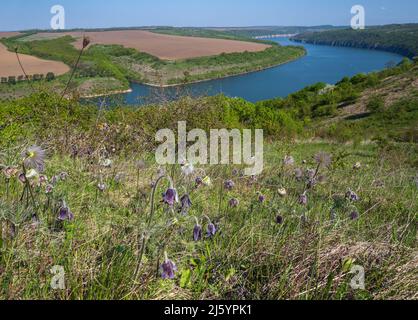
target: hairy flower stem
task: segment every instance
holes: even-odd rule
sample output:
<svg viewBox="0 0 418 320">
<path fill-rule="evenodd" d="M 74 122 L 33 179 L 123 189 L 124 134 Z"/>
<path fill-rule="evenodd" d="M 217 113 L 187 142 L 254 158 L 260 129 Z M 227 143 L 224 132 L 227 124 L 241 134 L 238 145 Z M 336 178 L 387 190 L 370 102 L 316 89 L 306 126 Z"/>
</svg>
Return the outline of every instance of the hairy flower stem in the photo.
<svg viewBox="0 0 418 320">
<path fill-rule="evenodd" d="M 82 56 L 85 48 L 84 45 L 80 51 L 79 55 L 76 62 L 74 66 L 70 77 L 61 95 L 61 97 L 59 101 L 58 105 L 61 103 L 66 94 L 70 84 L 74 76 L 77 69 Z"/>
<path fill-rule="evenodd" d="M 152 191 L 151 200 L 151 209 L 150 214 L 146 222 L 147 230 L 149 230 L 150 229 L 155 210 L 155 195 L 159 184 L 163 179 L 167 178 L 169 180 L 171 187 L 173 184 L 173 180 L 168 176 L 162 175 L 164 176 L 159 177 L 154 186 Z M 134 279 L 136 282 L 138 276 L 142 261 L 145 250 L 147 243 L 147 238 L 146 234 L 142 233 L 142 239 L 140 255 L 139 254 L 137 266 L 134 275 Z"/>
<path fill-rule="evenodd" d="M 29 84 L 32 90 L 33 92 L 34 90 L 32 83 L 29 78 L 24 68 L 19 56 L 18 50 L 17 46 L 15 49 L 15 53 L 20 67 L 25 76 L 25 77 Z"/>
<path fill-rule="evenodd" d="M 34 196 L 32 190 L 32 188 L 28 179 L 26 176 L 26 174 L 27 172 L 24 164 L 22 164 L 23 172 L 25 177 L 25 181 L 27 192 L 29 192 L 30 197 L 32 201 L 35 211 L 36 209 L 36 204 Z M 27 205 L 28 207 L 28 204 Z"/>
</svg>

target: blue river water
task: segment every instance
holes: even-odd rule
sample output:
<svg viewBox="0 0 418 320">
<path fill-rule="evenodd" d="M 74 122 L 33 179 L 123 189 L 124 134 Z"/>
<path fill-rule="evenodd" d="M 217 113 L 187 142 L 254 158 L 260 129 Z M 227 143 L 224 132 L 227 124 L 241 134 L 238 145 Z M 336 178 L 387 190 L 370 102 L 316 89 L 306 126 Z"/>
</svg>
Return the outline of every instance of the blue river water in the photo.
<svg viewBox="0 0 418 320">
<path fill-rule="evenodd" d="M 174 99 L 182 95 L 188 94 L 194 96 L 223 94 L 233 97 L 241 97 L 252 102 L 286 96 L 307 86 L 320 82 L 334 84 L 346 76 L 353 76 L 359 73 L 368 73 L 384 69 L 388 64 L 400 62 L 404 57 L 392 53 L 372 50 L 307 44 L 297 44 L 286 38 L 274 39 L 281 45 L 303 45 L 307 50 L 307 55 L 300 59 L 283 65 L 261 71 L 238 76 L 192 84 L 180 87 L 163 88 L 154 88 L 140 84 L 132 83 L 132 92 L 118 96 L 118 100 L 122 100 L 127 104 L 134 105 Z"/>
</svg>

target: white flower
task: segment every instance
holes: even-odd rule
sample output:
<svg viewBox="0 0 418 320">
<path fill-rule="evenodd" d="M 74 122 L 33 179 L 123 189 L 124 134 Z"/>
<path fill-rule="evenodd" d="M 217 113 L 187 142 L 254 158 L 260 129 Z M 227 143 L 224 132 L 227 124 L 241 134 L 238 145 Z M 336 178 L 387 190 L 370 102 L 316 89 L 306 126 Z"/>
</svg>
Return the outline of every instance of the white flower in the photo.
<svg viewBox="0 0 418 320">
<path fill-rule="evenodd" d="M 285 197 L 287 194 L 287 190 L 284 188 L 280 188 L 278 189 L 278 193 L 281 197 Z"/>
<path fill-rule="evenodd" d="M 31 169 L 25 173 L 27 174 L 25 175 L 27 179 L 31 179 L 36 177 L 40 174 L 34 169 Z"/>
<path fill-rule="evenodd" d="M 110 168 L 111 167 L 113 162 L 111 162 L 113 161 L 109 159 L 105 159 L 101 161 L 100 164 L 102 166 L 106 168 Z"/>
</svg>

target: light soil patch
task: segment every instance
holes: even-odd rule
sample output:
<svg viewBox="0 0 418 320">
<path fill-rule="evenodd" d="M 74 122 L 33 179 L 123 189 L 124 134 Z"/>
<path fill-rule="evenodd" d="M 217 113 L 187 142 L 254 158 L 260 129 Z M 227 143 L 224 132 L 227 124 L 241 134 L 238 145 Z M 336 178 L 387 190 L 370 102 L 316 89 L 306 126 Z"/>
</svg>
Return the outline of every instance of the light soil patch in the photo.
<svg viewBox="0 0 418 320">
<path fill-rule="evenodd" d="M 13 37 L 18 35 L 21 33 L 19 32 L 0 32 L 0 39 L 5 38 Z"/>
<path fill-rule="evenodd" d="M 117 45 L 121 45 L 128 48 L 133 48 L 152 55 L 164 60 L 175 60 L 218 55 L 223 53 L 252 52 L 258 52 L 264 50 L 271 46 L 263 44 L 250 42 L 230 40 L 179 36 L 175 36 L 153 33 L 148 31 L 134 30 L 126 30 L 122 31 L 89 32 L 45 33 L 40 33 L 24 39 L 25 41 L 32 40 L 51 39 L 69 35 L 77 39 L 74 46 L 81 48 L 83 35 L 89 37 L 92 44 Z"/>
<path fill-rule="evenodd" d="M 29 75 L 38 74 L 42 74 L 46 75 L 48 72 L 52 72 L 56 75 L 61 75 L 67 73 L 70 69 L 67 65 L 61 62 L 45 60 L 35 57 L 27 55 L 21 54 L 19 56 L 27 74 Z M 0 44 L 0 77 L 6 77 L 13 76 L 17 77 L 23 74 L 15 54 L 16 53 L 8 51 L 6 47 L 2 44 Z"/>
</svg>

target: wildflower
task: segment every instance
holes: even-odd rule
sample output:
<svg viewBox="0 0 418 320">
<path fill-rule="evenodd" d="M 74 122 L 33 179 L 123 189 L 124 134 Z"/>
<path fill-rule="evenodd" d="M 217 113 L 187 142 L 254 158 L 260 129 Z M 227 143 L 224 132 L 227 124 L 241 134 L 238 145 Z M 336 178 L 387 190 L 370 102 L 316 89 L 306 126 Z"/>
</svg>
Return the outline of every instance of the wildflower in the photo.
<svg viewBox="0 0 418 320">
<path fill-rule="evenodd" d="M 54 176 L 51 178 L 51 184 L 53 185 L 58 184 L 56 183 L 60 180 L 60 176 L 56 176 L 58 175 Z"/>
<path fill-rule="evenodd" d="M 317 185 L 318 181 L 316 178 L 311 178 L 313 179 L 309 179 L 308 184 L 308 188 L 311 189 L 315 187 Z"/>
<path fill-rule="evenodd" d="M 207 235 L 210 239 L 211 238 L 217 233 L 217 229 L 215 225 L 213 223 L 209 223 L 209 225 L 207 227 Z"/>
<path fill-rule="evenodd" d="M 48 180 L 47 176 L 43 175 L 39 175 L 38 180 L 38 185 L 41 186 L 47 183 L 48 181 Z"/>
<path fill-rule="evenodd" d="M 347 199 L 351 201 L 356 202 L 360 200 L 359 196 L 354 192 L 350 189 L 349 189 L 346 194 L 346 199 Z"/>
<path fill-rule="evenodd" d="M 235 176 L 239 176 L 240 175 L 240 171 L 237 169 L 233 169 L 232 171 L 232 175 Z"/>
<path fill-rule="evenodd" d="M 18 176 L 19 181 L 22 183 L 26 183 L 26 177 L 24 173 L 20 173 Z"/>
<path fill-rule="evenodd" d="M 354 170 L 358 170 L 361 169 L 362 165 L 360 162 L 358 162 L 354 164 L 353 167 Z"/>
<path fill-rule="evenodd" d="M 186 194 L 180 199 L 181 205 L 181 213 L 183 214 L 187 214 L 192 205 L 191 199 L 190 198 L 188 194 Z"/>
<path fill-rule="evenodd" d="M 99 190 L 99 191 L 104 192 L 106 190 L 106 186 L 105 184 L 101 182 L 101 183 L 98 184 L 97 187 Z"/>
<path fill-rule="evenodd" d="M 299 200 L 299 204 L 305 206 L 306 206 L 308 202 L 308 198 L 306 192 L 304 192 L 301 196 L 300 194 Z"/>
<path fill-rule="evenodd" d="M 263 194 L 259 194 L 258 198 L 258 202 L 260 203 L 264 203 L 266 199 L 266 198 Z"/>
<path fill-rule="evenodd" d="M 90 43 L 90 38 L 88 37 L 83 37 L 83 42 L 82 44 L 84 50 Z"/>
<path fill-rule="evenodd" d="M 314 156 L 314 158 L 318 165 L 322 167 L 328 167 L 330 166 L 332 162 L 332 158 L 330 154 L 326 153 L 321 151 L 322 152 L 320 152 Z"/>
<path fill-rule="evenodd" d="M 295 161 L 293 157 L 291 156 L 286 155 L 283 161 L 283 164 L 286 166 L 293 166 L 295 163 Z"/>
<path fill-rule="evenodd" d="M 31 179 L 39 176 L 39 174 L 35 169 L 31 169 L 25 173 L 27 174 L 25 175 L 27 179 Z"/>
<path fill-rule="evenodd" d="M 114 181 L 118 184 L 122 183 L 124 181 L 125 177 L 125 173 L 117 173 L 114 178 Z"/>
<path fill-rule="evenodd" d="M 111 168 L 111 167 L 113 163 L 111 159 L 105 159 L 101 161 L 100 164 L 102 167 L 107 168 Z"/>
<path fill-rule="evenodd" d="M 193 231 L 193 238 L 196 243 L 202 239 L 202 228 L 197 219 L 196 220 L 196 224 Z"/>
<path fill-rule="evenodd" d="M 287 195 L 287 190 L 284 188 L 279 188 L 278 190 L 278 194 L 282 197 L 288 196 Z"/>
<path fill-rule="evenodd" d="M 234 198 L 229 201 L 229 205 L 231 208 L 235 208 L 239 206 L 239 200 L 235 198 Z"/>
<path fill-rule="evenodd" d="M 306 173 L 306 177 L 309 179 L 313 179 L 315 177 L 316 171 L 312 169 L 307 169 Z"/>
<path fill-rule="evenodd" d="M 201 177 L 197 177 L 195 180 L 196 187 L 198 187 L 203 184 L 203 179 Z"/>
<path fill-rule="evenodd" d="M 235 183 L 231 180 L 226 180 L 228 181 L 225 181 L 224 185 L 225 189 L 230 191 L 231 190 L 235 187 Z"/>
<path fill-rule="evenodd" d="M 49 184 L 47 185 L 46 185 L 45 189 L 45 193 L 48 194 L 52 193 L 54 188 L 53 185 Z"/>
<path fill-rule="evenodd" d="M 163 194 L 163 202 L 171 207 L 174 206 L 175 203 L 178 203 L 178 197 L 176 189 L 170 188 Z"/>
<path fill-rule="evenodd" d="M 303 177 L 303 173 L 302 169 L 298 168 L 296 170 L 295 168 L 294 174 L 296 179 L 300 181 Z"/>
<path fill-rule="evenodd" d="M 32 146 L 28 148 L 27 148 L 22 154 L 24 166 L 27 168 L 35 169 L 40 172 L 43 172 L 45 165 L 45 152 L 41 147 L 37 146 Z"/>
<path fill-rule="evenodd" d="M 61 172 L 59 175 L 59 179 L 63 181 L 65 181 L 68 177 L 68 173 L 66 172 Z"/>
<path fill-rule="evenodd" d="M 350 219 L 353 220 L 357 220 L 359 217 L 359 213 L 356 211 L 354 211 L 350 213 Z"/>
<path fill-rule="evenodd" d="M 62 206 L 59 210 L 58 220 L 63 221 L 71 221 L 74 219 L 74 215 L 73 214 L 69 208 L 66 204 L 64 200 Z"/>
<path fill-rule="evenodd" d="M 177 268 L 175 264 L 175 263 L 168 259 L 167 253 L 165 251 L 165 260 L 161 267 L 162 275 L 161 275 L 163 279 L 174 279 L 175 277 L 175 272 L 177 272 Z"/>
<path fill-rule="evenodd" d="M 187 176 L 185 177 L 192 175 L 194 172 L 194 168 L 193 164 L 190 164 L 186 162 L 186 163 L 182 165 L 181 170 L 184 176 Z"/>
<path fill-rule="evenodd" d="M 136 165 L 137 169 L 141 170 L 146 168 L 146 162 L 145 164 L 144 160 L 138 160 L 137 162 L 136 160 Z"/>
<path fill-rule="evenodd" d="M 17 174 L 18 170 L 16 168 L 12 167 L 7 167 L 3 169 L 3 174 L 5 175 L 6 179 L 10 179 Z"/>
<path fill-rule="evenodd" d="M 210 177 L 206 176 L 202 181 L 202 182 L 205 186 L 209 186 L 208 187 L 212 185 L 212 182 Z"/>
<path fill-rule="evenodd" d="M 284 220 L 282 216 L 280 215 L 279 214 L 276 218 L 276 223 L 280 225 L 283 224 L 283 220 Z"/>
</svg>

